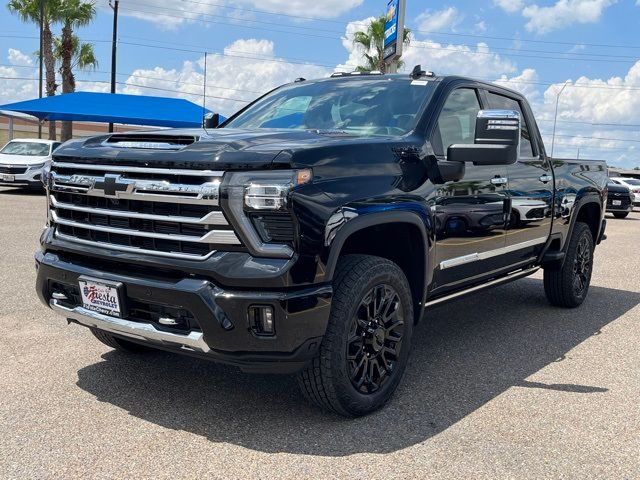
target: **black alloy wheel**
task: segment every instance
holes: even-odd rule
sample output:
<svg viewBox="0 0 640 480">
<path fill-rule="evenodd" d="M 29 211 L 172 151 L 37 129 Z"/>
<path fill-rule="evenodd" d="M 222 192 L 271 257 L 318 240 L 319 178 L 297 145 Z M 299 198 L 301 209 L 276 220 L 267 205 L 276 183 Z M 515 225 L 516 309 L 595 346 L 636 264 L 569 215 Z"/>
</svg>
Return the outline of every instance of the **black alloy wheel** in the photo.
<svg viewBox="0 0 640 480">
<path fill-rule="evenodd" d="M 593 269 L 594 242 L 593 235 L 588 225 L 582 222 L 576 222 L 566 248 L 564 261 L 559 264 L 546 266 L 544 270 L 544 289 L 548 300 L 552 305 L 569 308 L 580 306 L 587 296 Z"/>
<path fill-rule="evenodd" d="M 345 416 L 361 416 L 371 413 L 385 405 L 399 385 L 408 362 L 414 322 L 414 306 L 410 286 L 402 269 L 391 260 L 369 255 L 350 254 L 340 258 L 334 278 L 332 305 L 326 332 L 317 354 L 298 376 L 298 382 L 303 393 L 311 402 L 323 409 Z"/>
<path fill-rule="evenodd" d="M 573 269 L 574 271 L 574 282 L 573 284 L 576 297 L 582 297 L 590 281 L 591 275 L 591 267 L 592 253 L 591 244 L 587 236 L 582 236 L 579 241 L 577 246 Z"/>
<path fill-rule="evenodd" d="M 347 357 L 350 381 L 361 394 L 370 394 L 379 390 L 393 375 L 402 347 L 404 332 L 404 322 L 399 295 L 393 287 L 383 283 L 371 289 L 362 300 L 351 323 L 347 345 Z"/>
</svg>

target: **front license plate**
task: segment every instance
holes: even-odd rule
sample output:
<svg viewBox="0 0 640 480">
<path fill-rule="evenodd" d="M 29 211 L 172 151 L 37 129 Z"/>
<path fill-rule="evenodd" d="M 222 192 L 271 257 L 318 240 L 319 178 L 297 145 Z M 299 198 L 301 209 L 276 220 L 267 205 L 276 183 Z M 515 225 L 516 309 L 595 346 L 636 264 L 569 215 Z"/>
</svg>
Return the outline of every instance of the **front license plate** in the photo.
<svg viewBox="0 0 640 480">
<path fill-rule="evenodd" d="M 115 282 L 108 282 L 80 277 L 79 284 L 83 305 L 87 309 L 112 316 L 121 317 L 122 311 L 120 297 L 120 291 L 122 284 Z"/>
<path fill-rule="evenodd" d="M 612 203 L 613 206 L 621 206 L 622 202 L 621 200 L 613 200 Z"/>
<path fill-rule="evenodd" d="M 15 181 L 15 175 L 5 174 L 0 174 L 0 180 L 3 181 L 7 181 L 11 182 Z"/>
</svg>

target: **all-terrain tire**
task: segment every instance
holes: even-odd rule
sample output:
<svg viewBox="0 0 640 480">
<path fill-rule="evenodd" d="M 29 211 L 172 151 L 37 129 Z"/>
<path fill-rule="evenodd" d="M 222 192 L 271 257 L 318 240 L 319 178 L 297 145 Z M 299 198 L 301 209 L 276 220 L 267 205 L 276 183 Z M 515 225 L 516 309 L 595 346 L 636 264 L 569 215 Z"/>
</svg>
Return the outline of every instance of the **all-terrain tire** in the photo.
<svg viewBox="0 0 640 480">
<path fill-rule="evenodd" d="M 551 305 L 567 308 L 574 308 L 582 304 L 587 295 L 591 278 L 593 264 L 594 240 L 590 228 L 584 222 L 576 222 L 573 230 L 562 266 L 545 268 L 544 273 L 544 287 L 546 296 Z"/>
<path fill-rule="evenodd" d="M 153 350 L 152 348 L 119 338 L 101 330 L 90 328 L 92 333 L 99 341 L 108 346 L 119 351 L 132 354 L 139 354 L 146 353 Z"/>
<path fill-rule="evenodd" d="M 323 409 L 345 416 L 363 416 L 384 406 L 391 397 L 400 382 L 408 361 L 414 320 L 411 291 L 406 277 L 398 265 L 384 258 L 364 255 L 346 255 L 339 260 L 334 281 L 332 305 L 327 330 L 317 355 L 303 371 L 298 374 L 298 382 L 303 393 L 311 402 Z M 373 382 L 367 381 L 358 387 L 353 377 L 357 373 L 368 374 L 370 366 Z M 367 318 L 376 317 L 378 324 L 371 320 L 368 328 L 364 328 L 363 314 Z M 362 305 L 376 297 L 381 299 L 371 308 Z M 400 325 L 397 329 L 379 333 L 388 325 Z M 352 366 L 357 363 L 358 354 L 364 366 L 357 370 Z M 366 349 L 372 349 L 371 358 L 364 358 Z M 376 310 L 384 311 L 380 314 L 368 315 Z M 373 390 L 376 378 L 379 383 L 377 390 Z M 380 350 L 387 356 L 380 360 Z M 391 317 L 387 312 L 392 310 L 396 317 Z M 382 345 L 381 338 L 391 350 Z M 401 338 L 397 344 L 392 341 L 397 338 Z M 375 334 L 370 332 L 377 327 Z M 356 355 L 352 353 L 355 345 Z M 362 332 L 360 338 L 356 332 Z M 388 363 L 389 358 L 395 359 Z"/>
</svg>

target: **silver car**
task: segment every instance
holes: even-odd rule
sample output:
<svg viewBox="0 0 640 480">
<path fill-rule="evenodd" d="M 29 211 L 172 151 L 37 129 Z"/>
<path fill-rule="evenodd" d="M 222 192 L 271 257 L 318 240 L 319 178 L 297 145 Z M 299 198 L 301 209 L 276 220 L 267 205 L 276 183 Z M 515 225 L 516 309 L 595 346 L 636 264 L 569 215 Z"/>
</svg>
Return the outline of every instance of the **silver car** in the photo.
<svg viewBox="0 0 640 480">
<path fill-rule="evenodd" d="M 32 188 L 42 188 L 42 171 L 46 164 L 51 161 L 53 151 L 62 143 L 50 140 L 28 139 L 15 139 L 8 142 L 0 151 L 0 185 L 9 186 L 26 186 Z"/>
</svg>

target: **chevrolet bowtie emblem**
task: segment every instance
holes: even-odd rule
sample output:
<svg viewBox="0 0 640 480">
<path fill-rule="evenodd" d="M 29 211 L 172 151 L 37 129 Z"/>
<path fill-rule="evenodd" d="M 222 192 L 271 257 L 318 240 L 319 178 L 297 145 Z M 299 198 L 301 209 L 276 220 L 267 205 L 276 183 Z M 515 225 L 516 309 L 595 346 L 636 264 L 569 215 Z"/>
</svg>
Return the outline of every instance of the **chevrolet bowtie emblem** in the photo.
<svg viewBox="0 0 640 480">
<path fill-rule="evenodd" d="M 130 188 L 131 183 L 124 180 L 122 178 L 120 175 L 106 174 L 103 179 L 96 179 L 95 183 L 93 188 L 103 190 L 106 197 L 117 197 L 119 192 L 125 192 Z"/>
</svg>

